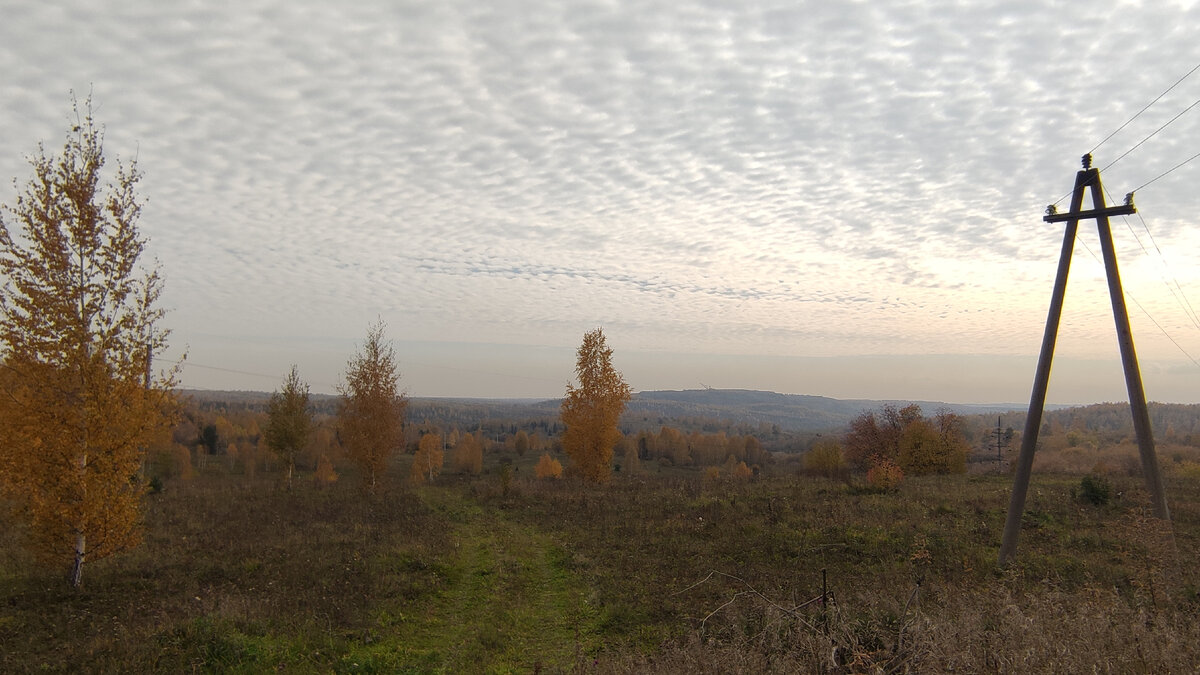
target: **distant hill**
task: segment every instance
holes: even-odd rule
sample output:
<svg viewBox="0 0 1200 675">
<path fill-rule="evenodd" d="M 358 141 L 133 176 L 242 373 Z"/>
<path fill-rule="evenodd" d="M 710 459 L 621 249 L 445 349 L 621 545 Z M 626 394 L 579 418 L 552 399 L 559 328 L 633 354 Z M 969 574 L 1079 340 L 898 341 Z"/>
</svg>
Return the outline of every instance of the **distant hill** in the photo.
<svg viewBox="0 0 1200 675">
<path fill-rule="evenodd" d="M 675 391 L 649 391 L 636 394 L 627 411 L 627 415 L 652 415 L 665 418 L 694 417 L 708 417 L 750 424 L 772 424 L 789 431 L 822 431 L 842 428 L 864 411 L 879 409 L 885 405 L 904 406 L 914 402 L 928 414 L 944 409 L 961 415 L 993 414 L 1025 409 L 1025 405 L 1013 404 L 980 405 L 925 401 L 856 399 L 844 400 L 820 396 L 785 394 L 751 390 L 717 389 Z"/>
<path fill-rule="evenodd" d="M 864 411 L 878 409 L 885 405 L 904 406 L 915 402 L 928 414 L 944 409 L 963 415 L 1002 413 L 1025 409 L 1025 405 L 1013 404 L 979 405 L 924 401 L 890 400 L 842 400 L 819 396 L 783 394 L 765 391 L 722 389 L 646 391 L 635 394 L 623 417 L 623 427 L 630 429 L 677 425 L 676 420 L 717 420 L 750 427 L 765 425 L 777 426 L 781 431 L 808 432 L 839 430 Z M 412 398 L 409 407 L 410 419 L 448 420 L 466 426 L 489 420 L 557 419 L 561 400 L 470 399 L 454 398 Z"/>
<path fill-rule="evenodd" d="M 746 426 L 773 425 L 784 431 L 816 432 L 841 429 L 865 410 L 877 410 L 885 405 L 904 406 L 914 402 L 928 414 L 944 409 L 963 415 L 994 414 L 1026 410 L 1023 404 L 961 404 L 927 401 L 854 399 L 844 400 L 819 396 L 787 394 L 763 391 L 732 389 L 646 391 L 635 394 L 626 411 L 624 427 L 653 428 L 682 419 L 713 419 Z M 558 418 L 559 399 L 414 398 L 410 398 L 408 414 L 410 420 L 449 422 L 466 428 L 488 421 L 514 421 Z M 207 407 L 228 406 L 265 410 L 270 394 L 265 392 L 185 390 L 181 392 Z M 317 411 L 330 414 L 334 412 L 337 397 L 314 394 L 311 399 Z M 1052 409 L 1064 406 L 1047 406 Z"/>
</svg>

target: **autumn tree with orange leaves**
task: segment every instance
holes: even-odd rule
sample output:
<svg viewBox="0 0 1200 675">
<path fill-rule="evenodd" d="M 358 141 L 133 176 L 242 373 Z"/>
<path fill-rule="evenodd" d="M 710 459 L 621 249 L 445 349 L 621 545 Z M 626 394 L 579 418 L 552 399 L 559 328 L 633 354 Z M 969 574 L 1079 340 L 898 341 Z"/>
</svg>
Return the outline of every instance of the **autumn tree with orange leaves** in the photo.
<svg viewBox="0 0 1200 675">
<path fill-rule="evenodd" d="M 172 394 L 177 370 L 151 375 L 151 357 L 166 348 L 169 331 L 158 326 L 165 313 L 158 305 L 163 283 L 156 267 L 139 264 L 146 242 L 136 225 L 142 208 L 135 189 L 142 175 L 135 162 L 121 164 L 105 179 L 102 129 L 93 122 L 90 100 L 74 106 L 76 121 L 59 156 L 47 156 L 42 148 L 30 160 L 34 175 L 14 206 L 0 210 L 0 271 L 6 281 L 0 291 L 0 345 L 3 349 L 0 388 L 0 488 L 22 508 L 32 549 L 45 561 L 70 564 L 69 582 L 78 589 L 85 561 L 100 559 L 139 543 L 142 500 L 148 486 L 139 469 L 146 447 L 168 434 L 176 412 Z"/>
<path fill-rule="evenodd" d="M 569 384 L 561 408 L 561 418 L 566 429 L 562 437 L 563 448 L 585 479 L 597 482 L 606 482 L 611 476 L 613 450 L 621 435 L 617 425 L 619 418 L 632 395 L 631 389 L 612 365 L 612 349 L 607 346 L 602 330 L 598 328 L 585 334 L 577 355 L 576 376 L 579 382 L 578 388 Z"/>
<path fill-rule="evenodd" d="M 399 377 L 394 350 L 384 339 L 385 324 L 381 321 L 369 328 L 367 337 L 360 351 L 349 361 L 344 383 L 338 388 L 342 396 L 338 416 L 347 456 L 361 468 L 364 488 L 373 491 L 382 480 L 389 458 L 404 445 L 403 422 L 408 400 L 398 390 Z"/>
</svg>

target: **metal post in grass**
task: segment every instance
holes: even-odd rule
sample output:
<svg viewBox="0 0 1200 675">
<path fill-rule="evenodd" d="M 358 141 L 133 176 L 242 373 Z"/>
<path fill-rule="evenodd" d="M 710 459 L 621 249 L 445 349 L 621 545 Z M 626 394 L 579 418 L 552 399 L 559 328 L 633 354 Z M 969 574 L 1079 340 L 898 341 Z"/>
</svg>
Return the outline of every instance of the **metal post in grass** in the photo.
<svg viewBox="0 0 1200 675">
<path fill-rule="evenodd" d="M 1170 518 L 1161 475 L 1158 467 L 1148 410 L 1122 290 L 1108 216 L 1136 214 L 1132 193 L 1128 194 L 1124 205 L 1107 207 L 1099 171 L 1091 167 L 1091 154 L 1083 156 L 1083 169 L 1077 174 L 1069 213 L 1058 214 L 1053 205 L 1048 207 L 1044 222 L 1066 222 L 1065 234 L 1028 412 L 999 557 L 999 564 L 1003 567 L 1015 552 L 1045 400 L 1072 253 L 1079 220 L 1095 218 L 1098 227 L 1118 340 L 1145 480 L 1152 499 L 1155 516 L 1166 521 Z M 1093 209 L 1086 211 L 1081 210 L 1084 192 L 1090 188 Z"/>
</svg>

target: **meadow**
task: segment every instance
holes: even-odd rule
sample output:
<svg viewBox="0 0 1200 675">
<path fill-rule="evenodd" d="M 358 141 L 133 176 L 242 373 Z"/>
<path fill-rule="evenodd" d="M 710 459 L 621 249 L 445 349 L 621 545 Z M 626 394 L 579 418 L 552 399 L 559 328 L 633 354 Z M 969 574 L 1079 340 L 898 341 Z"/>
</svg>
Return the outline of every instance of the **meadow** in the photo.
<svg viewBox="0 0 1200 675">
<path fill-rule="evenodd" d="M 1173 518 L 1170 528 L 1149 517 L 1139 477 L 1113 474 L 1111 501 L 1099 506 L 1079 500 L 1079 474 L 1035 472 L 1016 562 L 1001 570 L 995 564 L 1012 479 L 996 472 L 906 479 L 895 491 L 876 492 L 857 482 L 806 475 L 794 463 L 776 462 L 752 480 L 706 479 L 700 471 L 652 465 L 634 474 L 617 472 L 608 485 L 533 478 L 532 456 L 504 465 L 491 462 L 479 476 L 443 474 L 431 485 L 411 486 L 404 455 L 383 491 L 364 495 L 351 469 L 322 489 L 302 474 L 290 491 L 272 473 L 246 477 L 213 462 L 188 480 L 172 480 L 148 500 L 145 543 L 134 550 L 91 564 L 82 591 L 71 590 L 59 569 L 42 568 L 21 549 L 16 527 L 0 532 L 0 671 L 7 672 L 798 672 L 1191 672 L 1200 664 L 1196 559 L 1200 526 L 1200 479 L 1176 471 L 1167 480 Z"/>
</svg>

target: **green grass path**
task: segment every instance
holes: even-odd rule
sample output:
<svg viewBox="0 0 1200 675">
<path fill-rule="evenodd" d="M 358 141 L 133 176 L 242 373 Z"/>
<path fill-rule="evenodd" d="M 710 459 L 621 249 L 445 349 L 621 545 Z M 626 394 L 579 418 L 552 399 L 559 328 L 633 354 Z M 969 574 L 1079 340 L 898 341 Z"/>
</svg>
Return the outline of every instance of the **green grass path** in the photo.
<svg viewBox="0 0 1200 675">
<path fill-rule="evenodd" d="M 420 490 L 421 499 L 453 526 L 454 555 L 443 561 L 439 576 L 445 580 L 438 591 L 415 605 L 382 610 L 378 619 L 380 640 L 346 656 L 347 670 L 404 670 L 412 672 L 530 672 L 539 666 L 549 672 L 568 669 L 581 654 L 588 653 L 596 642 L 597 613 L 587 604 L 588 588 L 567 569 L 566 553 L 546 534 L 528 526 L 511 522 L 502 512 L 481 508 L 453 489 L 427 487 Z"/>
</svg>

